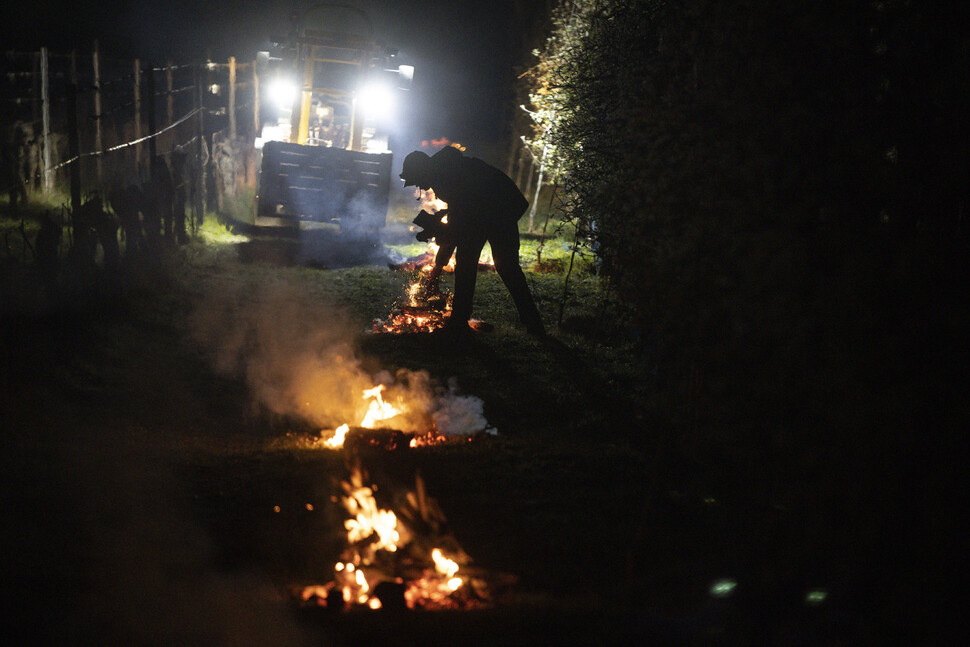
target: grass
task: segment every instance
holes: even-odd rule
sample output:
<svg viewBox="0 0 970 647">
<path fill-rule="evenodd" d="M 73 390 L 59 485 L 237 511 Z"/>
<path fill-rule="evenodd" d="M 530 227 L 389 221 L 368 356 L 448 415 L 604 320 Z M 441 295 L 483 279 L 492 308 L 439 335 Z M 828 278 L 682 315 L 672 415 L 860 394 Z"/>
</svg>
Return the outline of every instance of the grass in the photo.
<svg viewBox="0 0 970 647">
<path fill-rule="evenodd" d="M 805 644 L 830 644 L 841 638 L 874 635 L 852 606 L 869 603 L 856 582 L 867 575 L 858 535 L 833 520 L 822 499 L 833 492 L 823 472 L 800 471 L 804 481 L 780 485 L 773 475 L 784 463 L 736 446 L 718 454 L 686 454 L 657 420 L 653 368 L 647 349 L 625 329 L 617 307 L 583 263 L 575 269 L 564 301 L 562 271 L 526 272 L 553 341 L 542 343 L 522 332 L 508 296 L 495 273 L 480 274 L 474 315 L 496 326 L 461 348 L 421 335 L 374 335 L 363 332 L 372 318 L 386 316 L 409 277 L 377 264 L 318 266 L 240 261 L 244 240 L 228 234 L 210 218 L 197 238 L 151 270 L 127 275 L 119 289 L 90 292 L 40 314 L 5 311 L 1 326 L 4 432 L 0 466 L 5 523 L 6 584 L 19 619 L 10 629 L 40 639 L 134 643 L 185 642 L 300 644 L 300 637 L 333 644 L 572 644 L 604 639 L 619 644 L 777 643 L 797 634 Z M 499 436 L 406 451 L 361 450 L 359 455 L 384 502 L 395 501 L 421 476 L 447 518 L 447 528 L 482 570 L 516 578 L 495 609 L 471 613 L 330 615 L 292 605 L 290 586 L 326 582 L 343 543 L 343 512 L 336 499 L 349 457 L 339 452 L 307 449 L 297 441 L 318 431 L 307 419 L 274 410 L 256 398 L 244 363 L 237 372 L 217 371 L 192 334 L 195 315 L 226 298 L 235 305 L 218 329 L 227 343 L 239 321 L 264 308 L 282 331 L 296 330 L 265 297 L 266 289 L 289 295 L 309 317 L 308 335 L 334 318 L 349 322 L 345 335 L 362 370 L 423 370 L 440 383 L 455 379 L 462 392 L 482 399 L 486 417 Z M 726 576 L 738 581 L 738 596 L 722 601 L 709 595 L 711 583 Z M 569 234 L 549 240 L 542 257 L 568 263 Z M 827 588 L 835 603 L 808 608 L 801 599 L 810 586 Z M 536 240 L 525 238 L 521 257 L 528 268 Z M 238 346 L 256 354 L 259 339 L 240 337 Z M 301 339 L 278 339 L 285 348 L 301 348 Z M 64 604 L 50 604 L 51 590 L 60 590 Z M 556 327 L 561 307 L 567 326 Z"/>
</svg>

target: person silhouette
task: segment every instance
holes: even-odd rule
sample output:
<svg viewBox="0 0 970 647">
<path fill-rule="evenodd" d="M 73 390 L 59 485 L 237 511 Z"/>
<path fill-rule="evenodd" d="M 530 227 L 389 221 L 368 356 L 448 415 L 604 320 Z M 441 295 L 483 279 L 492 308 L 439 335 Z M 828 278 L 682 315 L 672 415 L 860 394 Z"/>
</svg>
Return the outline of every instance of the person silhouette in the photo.
<svg viewBox="0 0 970 647">
<path fill-rule="evenodd" d="M 406 155 L 400 175 L 406 186 L 416 186 L 423 190 L 434 189 L 435 195 L 448 204 L 448 222 L 435 230 L 440 233 L 435 236 L 442 248 L 437 255 L 434 278 L 440 273 L 439 265 L 447 263 L 453 249 L 456 255 L 455 286 L 452 313 L 444 328 L 449 334 L 469 331 L 468 321 L 471 316 L 480 255 L 486 242 L 490 244 L 496 270 L 510 294 L 523 324 L 529 333 L 538 336 L 545 336 L 545 329 L 519 262 L 520 239 L 517 223 L 530 204 L 512 180 L 501 171 L 476 158 L 464 156 L 457 148 L 447 147 L 430 156 L 419 150 Z"/>
</svg>

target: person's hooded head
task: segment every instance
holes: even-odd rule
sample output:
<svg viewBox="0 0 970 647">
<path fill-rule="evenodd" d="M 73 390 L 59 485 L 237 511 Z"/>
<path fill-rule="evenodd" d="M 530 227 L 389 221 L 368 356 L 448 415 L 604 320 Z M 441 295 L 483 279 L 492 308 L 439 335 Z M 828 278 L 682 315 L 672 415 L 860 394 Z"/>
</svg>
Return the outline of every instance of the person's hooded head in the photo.
<svg viewBox="0 0 970 647">
<path fill-rule="evenodd" d="M 403 162 L 402 171 L 399 177 L 404 181 L 404 186 L 416 186 L 423 190 L 428 190 L 431 185 L 431 177 L 433 172 L 431 158 L 425 153 L 421 151 L 413 151 L 406 156 Z"/>
</svg>

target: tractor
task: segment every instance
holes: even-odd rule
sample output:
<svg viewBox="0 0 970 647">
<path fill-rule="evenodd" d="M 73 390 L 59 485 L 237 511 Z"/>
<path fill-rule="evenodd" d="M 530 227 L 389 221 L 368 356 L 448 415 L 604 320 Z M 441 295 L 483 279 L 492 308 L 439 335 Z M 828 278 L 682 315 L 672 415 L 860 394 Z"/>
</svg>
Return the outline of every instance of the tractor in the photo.
<svg viewBox="0 0 970 647">
<path fill-rule="evenodd" d="M 392 158 L 385 127 L 396 96 L 412 80 L 414 67 L 397 63 L 397 51 L 376 43 L 367 14 L 344 5 L 317 5 L 295 17 L 289 37 L 278 40 L 272 52 L 260 52 L 257 57 L 271 118 L 265 121 L 256 145 L 261 151 L 256 224 L 273 224 L 299 228 L 302 223 L 338 223 L 342 233 L 372 237 L 385 225 L 388 206 Z M 342 12 L 341 21 L 332 17 L 335 11 Z"/>
</svg>

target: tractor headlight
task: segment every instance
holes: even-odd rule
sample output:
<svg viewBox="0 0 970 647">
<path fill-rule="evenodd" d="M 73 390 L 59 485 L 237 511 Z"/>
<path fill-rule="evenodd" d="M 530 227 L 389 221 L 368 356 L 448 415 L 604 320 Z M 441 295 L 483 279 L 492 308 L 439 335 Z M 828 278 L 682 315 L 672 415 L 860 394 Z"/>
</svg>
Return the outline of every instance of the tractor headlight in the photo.
<svg viewBox="0 0 970 647">
<path fill-rule="evenodd" d="M 283 77 L 279 77 L 270 82 L 268 89 L 268 95 L 271 101 L 276 104 L 279 109 L 292 109 L 297 97 L 298 89 L 296 85 L 292 80 Z"/>
<path fill-rule="evenodd" d="M 364 85 L 358 94 L 358 100 L 365 116 L 370 119 L 381 121 L 386 120 L 394 114 L 394 94 L 392 86 L 388 83 L 374 80 Z"/>
</svg>

